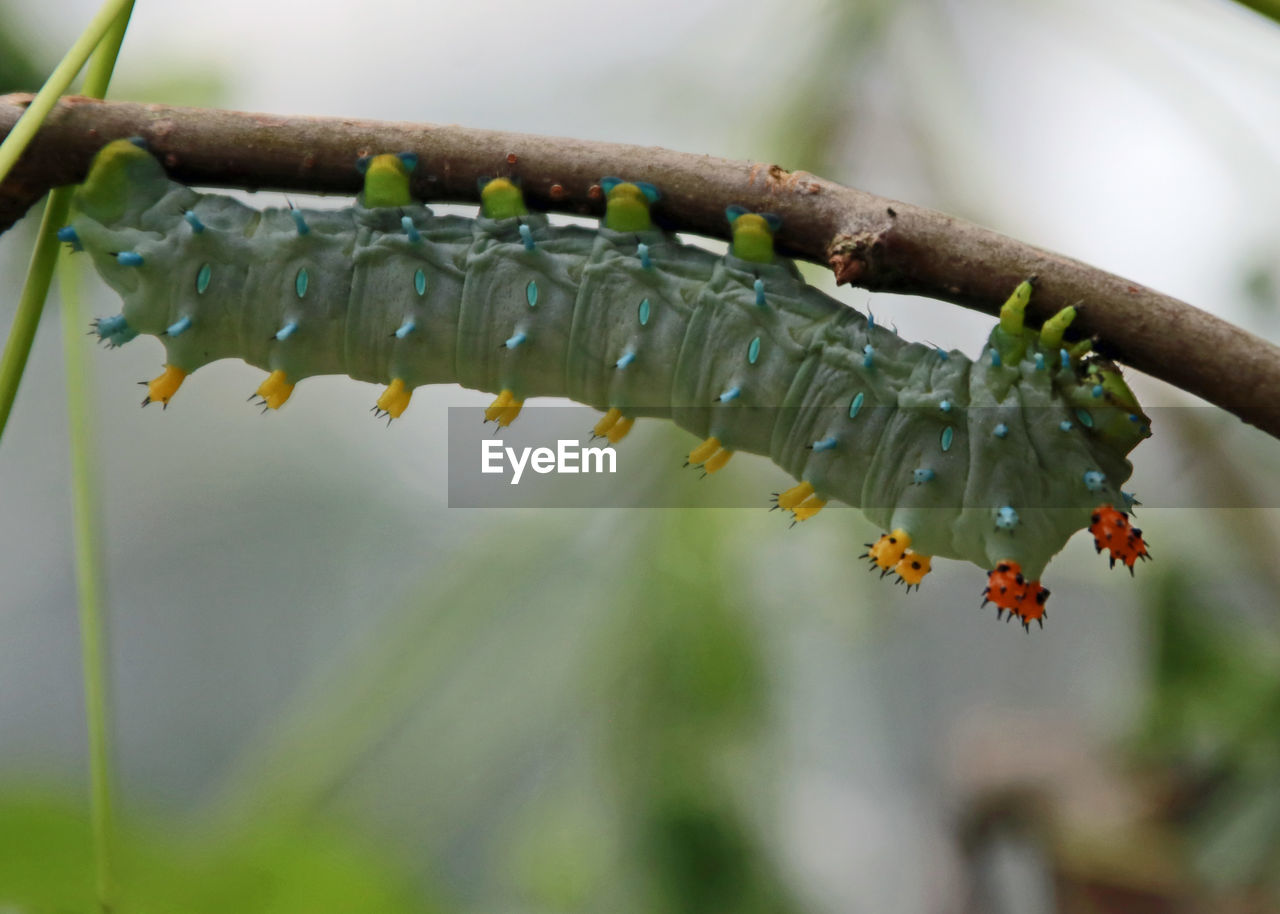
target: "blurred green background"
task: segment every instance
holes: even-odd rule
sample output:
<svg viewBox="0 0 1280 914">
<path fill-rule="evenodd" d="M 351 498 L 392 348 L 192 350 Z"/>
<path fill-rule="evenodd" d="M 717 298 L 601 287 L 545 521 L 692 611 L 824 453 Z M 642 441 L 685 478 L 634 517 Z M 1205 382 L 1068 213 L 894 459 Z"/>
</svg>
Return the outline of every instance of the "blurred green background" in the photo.
<svg viewBox="0 0 1280 914">
<path fill-rule="evenodd" d="M 1077 536 L 1048 571 L 1052 622 L 1030 637 L 979 609 L 982 572 L 942 560 L 917 595 L 875 579 L 856 558 L 876 531 L 854 511 L 832 510 L 794 530 L 764 507 L 785 477 L 762 458 L 742 457 L 703 483 L 679 466 L 693 439 L 661 422 L 641 422 L 624 445 L 625 459 L 651 462 L 653 487 L 737 487 L 759 496 L 760 510 L 464 510 L 447 508 L 446 408 L 491 399 L 453 386 L 419 392 L 405 418 L 386 430 L 366 414 L 377 390 L 343 378 L 307 380 L 282 412 L 264 417 L 243 402 L 261 374 L 241 364 L 214 364 L 191 379 L 168 411 L 139 410 L 137 380 L 158 373 L 162 350 L 146 339 L 118 352 L 91 351 L 104 503 L 119 806 L 121 911 L 743 912 L 1280 911 L 1280 449 L 1275 441 L 1157 381 L 1129 372 L 1157 434 L 1133 454 L 1140 520 L 1155 558 L 1131 581 Z M 140 4 L 125 43 L 112 97 L 279 112 L 438 122 L 645 144 L 779 164 L 959 215 L 1177 295 L 1273 340 L 1280 334 L 1280 26 L 1226 0 L 1038 0 L 658 3 L 626 8 L 583 2 L 357 5 L 227 0 L 216 5 Z M 0 911 L 90 911 L 85 747 L 57 307 L 50 307 L 0 452 Z M 0 91 L 34 88 L 94 9 L 87 1 L 0 6 Z M 838 295 L 910 337 L 976 352 L 992 320 L 937 302 L 844 290 Z M 30 219 L 0 238 L 0 326 L 8 327 L 32 239 Z M 119 303 L 92 279 L 94 313 L 115 314 Z"/>
</svg>

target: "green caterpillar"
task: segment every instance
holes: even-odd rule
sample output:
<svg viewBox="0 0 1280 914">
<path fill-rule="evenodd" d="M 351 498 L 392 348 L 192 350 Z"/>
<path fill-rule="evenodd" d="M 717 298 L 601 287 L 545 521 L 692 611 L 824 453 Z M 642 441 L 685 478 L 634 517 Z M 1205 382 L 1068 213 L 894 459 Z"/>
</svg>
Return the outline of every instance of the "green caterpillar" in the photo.
<svg viewBox="0 0 1280 914">
<path fill-rule="evenodd" d="M 526 210 L 518 185 L 502 177 L 483 186 L 480 217 L 437 216 L 409 196 L 415 155 L 382 155 L 361 162 L 365 187 L 356 205 L 342 210 L 253 209 L 224 196 L 202 194 L 169 180 L 154 156 L 123 139 L 103 147 L 75 197 L 72 222 L 59 236 L 89 253 L 100 274 L 124 299 L 123 313 L 95 324 L 102 341 L 119 346 L 140 333 L 160 337 L 167 353 L 165 373 L 150 383 L 147 401 L 167 404 L 186 375 L 216 359 L 238 357 L 269 372 L 258 392 L 266 407 L 279 408 L 303 377 L 335 373 L 389 385 L 376 403 L 379 413 L 399 418 L 419 385 L 452 382 L 498 394 L 486 417 L 506 426 L 530 396 L 564 396 L 606 411 L 593 432 L 617 443 L 638 417 L 665 417 L 702 438 L 688 462 L 715 473 L 739 450 L 767 455 L 799 482 L 775 500 L 798 521 L 810 518 L 832 497 L 858 507 L 888 532 L 868 548 L 871 566 L 917 588 L 935 555 L 967 560 L 989 570 L 986 598 L 1024 623 L 1042 619 L 1047 592 L 1038 581 L 1042 570 L 1073 533 L 1085 527 L 1129 568 L 1148 551 L 1121 508 L 1130 502 L 1120 486 L 1132 472 L 1125 455 L 1149 432 L 1149 423 L 1115 366 L 1062 339 L 1075 311 L 1068 307 L 1035 331 L 1023 325 L 1032 284 L 1023 281 L 1005 304 L 980 359 L 910 342 L 803 283 L 793 263 L 773 255 L 777 218 L 729 207 L 732 247 L 722 258 L 654 228 L 649 212 L 660 193 L 645 183 L 602 179 L 606 210 L 600 229 L 553 225 Z"/>
</svg>

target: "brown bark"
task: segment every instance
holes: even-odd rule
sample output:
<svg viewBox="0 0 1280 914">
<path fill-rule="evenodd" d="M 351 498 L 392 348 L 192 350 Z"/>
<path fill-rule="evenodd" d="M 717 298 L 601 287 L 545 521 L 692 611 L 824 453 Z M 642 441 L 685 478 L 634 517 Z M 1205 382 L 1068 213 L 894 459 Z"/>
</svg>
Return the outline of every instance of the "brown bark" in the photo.
<svg viewBox="0 0 1280 914">
<path fill-rule="evenodd" d="M 950 216 L 770 165 L 733 161 L 663 149 L 447 126 L 329 118 L 295 117 L 68 98 L 59 104 L 0 191 L 0 231 L 7 229 L 51 187 L 80 181 L 97 149 L 112 138 L 143 136 L 174 178 L 188 184 L 355 195 L 361 181 L 351 162 L 360 153 L 413 150 L 421 159 L 413 178 L 414 192 L 423 200 L 476 201 L 478 177 L 517 175 L 532 208 L 575 213 L 600 212 L 599 178 L 608 174 L 650 181 L 664 192 L 654 214 L 664 228 L 726 238 L 725 205 L 778 213 L 784 221 L 778 241 L 783 253 L 832 266 L 838 279 L 870 290 L 924 295 L 994 314 L 1019 279 L 1038 276 L 1030 318 L 1038 322 L 1066 305 L 1084 306 L 1072 330 L 1096 337 L 1096 350 L 1203 398 L 1280 438 L 1280 348 L 1197 308 L 1120 277 Z M 0 136 L 7 135 L 30 96 L 0 96 Z"/>
</svg>

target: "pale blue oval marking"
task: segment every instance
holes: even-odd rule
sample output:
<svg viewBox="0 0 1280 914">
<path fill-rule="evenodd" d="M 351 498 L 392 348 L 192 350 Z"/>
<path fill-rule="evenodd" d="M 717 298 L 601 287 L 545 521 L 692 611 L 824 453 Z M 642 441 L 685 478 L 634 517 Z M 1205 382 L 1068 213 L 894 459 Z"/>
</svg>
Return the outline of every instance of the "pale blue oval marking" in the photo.
<svg viewBox="0 0 1280 914">
<path fill-rule="evenodd" d="M 944 452 L 949 451 L 952 445 L 954 437 L 954 431 L 952 427 L 948 426 L 942 431 L 940 440 L 941 448 Z"/>
<path fill-rule="evenodd" d="M 414 278 L 414 287 L 417 295 L 421 296 L 425 295 L 427 285 L 426 278 L 424 271 L 420 268 L 415 271 Z"/>
<path fill-rule="evenodd" d="M 1074 426 L 1072 422 L 1068 420 L 1062 420 L 1059 425 L 1060 430 L 1064 432 L 1070 432 Z"/>
<path fill-rule="evenodd" d="M 993 430 L 993 434 L 998 438 L 1003 439 L 1007 437 L 1009 431 L 1008 426 L 1004 423 L 998 423 Z"/>
<path fill-rule="evenodd" d="M 295 290 L 298 298 L 301 299 L 306 295 L 309 283 L 309 275 L 307 269 L 304 267 L 298 270 L 295 280 Z"/>
<path fill-rule="evenodd" d="M 949 400 L 944 399 L 940 402 L 939 407 L 943 412 L 950 412 L 952 408 L 952 405 Z"/>
<path fill-rule="evenodd" d="M 526 287 L 526 296 L 528 303 L 531 308 L 536 307 L 538 300 L 538 288 L 535 280 L 531 280 Z"/>
<path fill-rule="evenodd" d="M 1007 531 L 1014 529 L 1019 524 L 1019 518 L 1017 513 L 1013 507 L 1005 505 L 999 508 L 996 515 L 995 522 L 997 528 Z"/>
<path fill-rule="evenodd" d="M 202 294 L 206 292 L 211 282 L 211 266 L 206 263 L 201 266 L 197 274 L 195 287 L 197 294 Z"/>
<path fill-rule="evenodd" d="M 756 337 L 751 340 L 748 349 L 748 360 L 750 364 L 755 364 L 758 360 L 760 351 L 761 341 L 760 337 Z"/>
<path fill-rule="evenodd" d="M 1076 410 L 1076 415 L 1081 424 L 1087 428 L 1093 428 L 1093 419 L 1090 413 L 1082 408 Z"/>
<path fill-rule="evenodd" d="M 856 418 L 864 402 L 865 396 L 863 392 L 860 392 L 852 399 L 849 410 L 849 416 L 851 419 Z"/>
<path fill-rule="evenodd" d="M 640 302 L 638 310 L 638 318 L 641 326 L 645 326 L 649 321 L 651 313 L 651 304 L 649 299 L 645 298 Z"/>
</svg>

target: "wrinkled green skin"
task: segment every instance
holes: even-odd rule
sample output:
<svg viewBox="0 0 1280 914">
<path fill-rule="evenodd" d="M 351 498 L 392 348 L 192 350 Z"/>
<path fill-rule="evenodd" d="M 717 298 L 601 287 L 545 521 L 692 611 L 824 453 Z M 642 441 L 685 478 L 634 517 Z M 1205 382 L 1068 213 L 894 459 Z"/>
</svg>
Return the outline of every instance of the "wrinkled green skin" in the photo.
<svg viewBox="0 0 1280 914">
<path fill-rule="evenodd" d="M 152 155 L 118 151 L 99 160 L 77 199 L 72 224 L 103 278 L 124 297 L 124 315 L 132 329 L 161 337 L 170 363 L 190 372 L 215 359 L 237 357 L 265 370 L 283 369 L 291 382 L 316 374 L 342 374 L 384 384 L 399 376 L 408 387 L 447 382 L 493 392 L 511 389 L 517 398 L 559 396 L 633 416 L 664 416 L 699 437 L 717 436 L 726 448 L 765 455 L 820 494 L 858 507 L 883 530 L 906 529 L 921 554 L 968 560 L 987 570 L 1009 558 L 1032 580 L 1102 503 L 1125 505 L 1119 488 L 1132 472 L 1125 455 L 1145 433 L 1111 391 L 1094 398 L 1087 362 L 1061 367 L 1057 349 L 1044 352 L 1046 369 L 1036 370 L 1037 333 L 994 330 L 988 344 L 1010 355 L 996 368 L 985 353 L 978 361 L 907 341 L 803 283 L 789 260 L 757 263 L 686 246 L 667 233 L 552 226 L 538 213 L 495 219 L 436 216 L 422 205 L 303 212 L 311 232 L 300 237 L 287 210 L 258 210 L 169 181 Z M 1020 520 L 1012 531 L 996 528 L 999 507 L 1013 506 Z M 112 254 L 130 250 L 145 257 L 142 267 L 120 266 Z M 183 210 L 194 210 L 208 230 L 196 235 L 183 220 Z M 187 315 L 193 326 L 177 337 L 165 337 L 165 328 Z M 1106 475 L 1099 491 L 1090 491 L 1082 478 L 1091 469 Z M 304 266 L 310 275 L 306 297 L 296 295 L 295 276 Z M 409 215 L 423 238 L 411 243 L 399 223 Z M 391 333 L 411 316 L 419 329 L 400 340 Z M 282 343 L 275 330 L 295 319 L 300 329 Z M 209 288 L 197 294 L 196 273 L 211 266 Z M 536 247 L 525 250 L 518 225 L 530 226 Z M 528 340 L 512 350 L 501 344 L 520 330 Z M 933 469 L 933 480 L 916 485 L 915 468 Z M 637 244 L 648 244 L 652 267 L 643 268 Z M 755 279 L 763 279 L 767 304 L 756 304 Z M 623 371 L 614 364 L 630 348 L 637 356 Z M 1084 429 L 1076 409 L 1088 410 L 1095 430 Z M 422 269 L 427 293 L 418 296 L 413 277 Z M 736 386 L 742 395 L 722 404 L 718 395 Z M 831 450 L 811 447 L 830 435 L 839 441 Z M 535 308 L 526 299 L 530 280 L 539 288 Z M 637 319 L 643 299 L 650 303 L 647 325 Z M 864 403 L 851 419 L 850 404 L 860 392 Z M 748 358 L 752 339 L 760 340 L 756 362 Z M 864 366 L 866 344 L 873 346 L 871 367 Z"/>
</svg>

